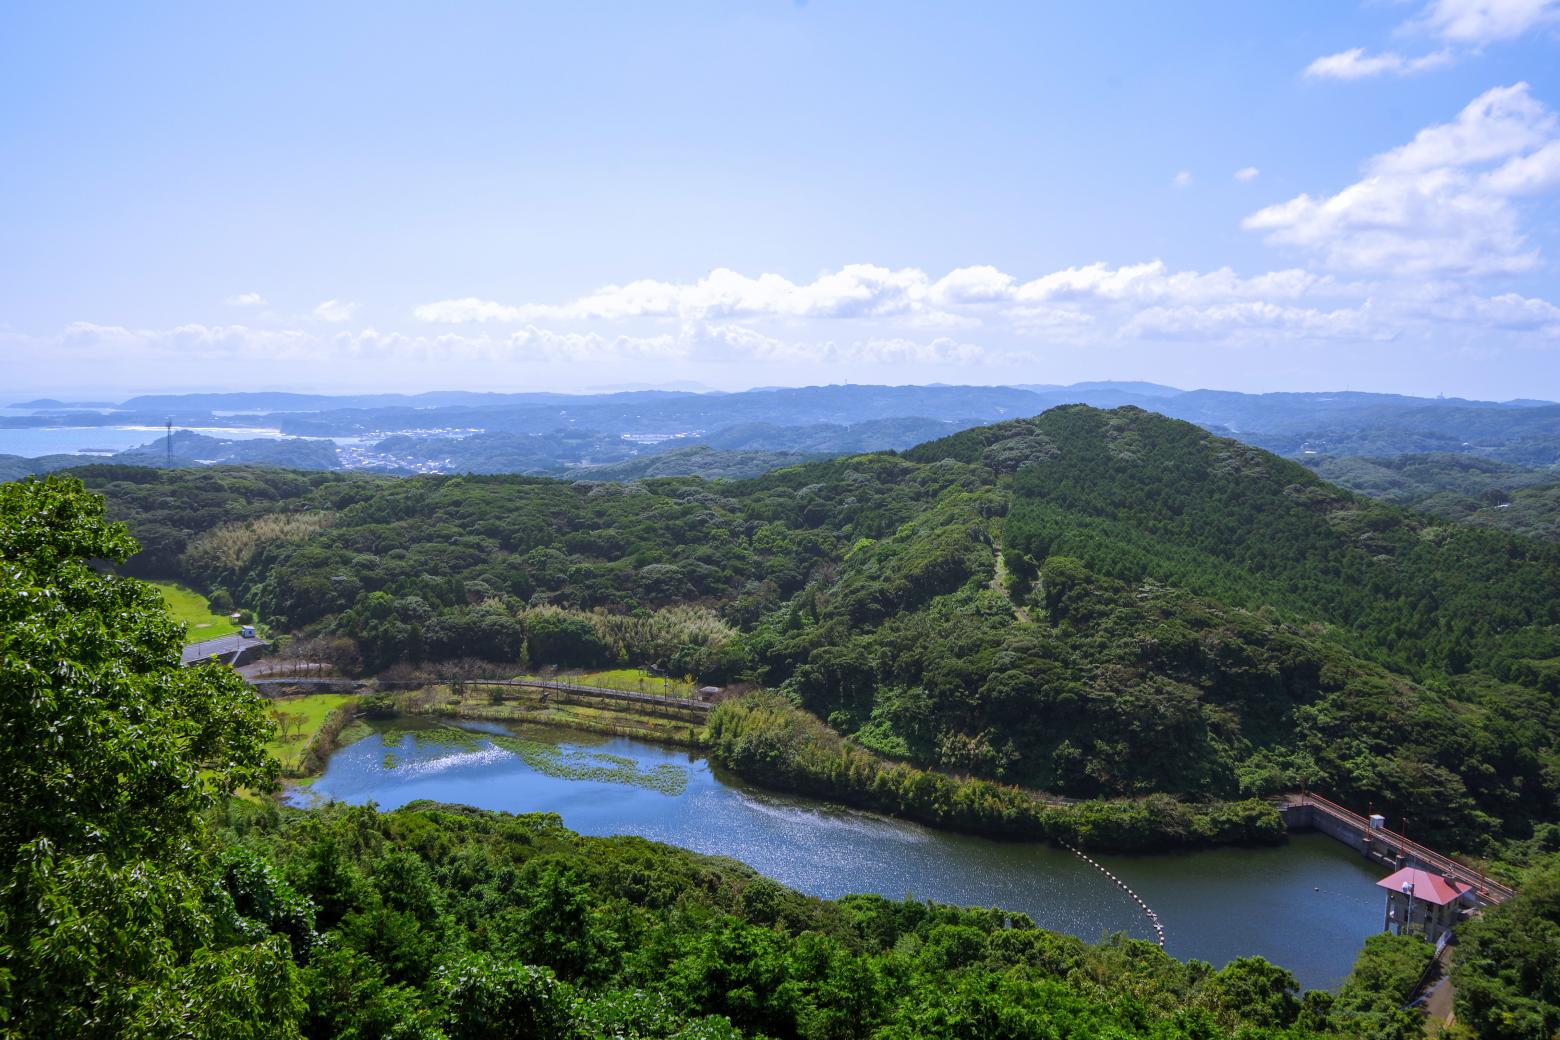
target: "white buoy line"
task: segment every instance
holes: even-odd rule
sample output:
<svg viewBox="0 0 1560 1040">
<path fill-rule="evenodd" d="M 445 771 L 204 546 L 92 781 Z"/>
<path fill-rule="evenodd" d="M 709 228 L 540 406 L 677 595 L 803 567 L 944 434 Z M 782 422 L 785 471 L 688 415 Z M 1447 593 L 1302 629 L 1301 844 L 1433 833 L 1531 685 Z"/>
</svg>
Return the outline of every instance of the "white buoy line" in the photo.
<svg viewBox="0 0 1560 1040">
<path fill-rule="evenodd" d="M 1162 948 L 1166 945 L 1164 929 L 1157 913 L 1134 891 L 1109 870 L 1075 847 L 1065 842 L 1060 842 L 1064 847 L 1084 861 L 1098 870 L 1125 892 L 1136 903 L 1146 916 L 1154 929 L 1158 945 Z"/>
</svg>

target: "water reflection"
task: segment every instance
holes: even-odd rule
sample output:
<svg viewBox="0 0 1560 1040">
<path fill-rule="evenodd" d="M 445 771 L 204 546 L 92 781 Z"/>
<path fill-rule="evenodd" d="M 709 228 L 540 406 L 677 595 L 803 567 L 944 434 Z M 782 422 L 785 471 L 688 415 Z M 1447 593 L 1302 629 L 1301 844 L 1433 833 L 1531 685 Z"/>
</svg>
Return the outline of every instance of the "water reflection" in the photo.
<svg viewBox="0 0 1560 1040">
<path fill-rule="evenodd" d="M 932 830 L 911 823 L 751 788 L 688 751 L 621 738 L 598 738 L 531 727 L 406 725 L 387 725 L 333 755 L 322 778 L 292 796 L 297 803 L 326 798 L 390 809 L 422 798 L 512 812 L 555 811 L 575 831 L 593 835 L 630 834 L 743 861 L 784 884 L 825 898 L 864 892 L 1024 911 L 1040 925 L 1095 940 L 1117 930 L 1148 940 L 1154 933 L 1142 912 L 1116 885 L 1066 851 L 1037 843 L 1002 843 Z M 1094 857 L 1129 884 L 1161 916 L 1171 954 L 1223 963 L 1236 956 L 1259 953 L 1287 967 L 1308 987 L 1333 987 L 1346 973 L 1363 939 L 1379 927 L 1378 872 L 1355 854 L 1319 835 L 1299 835 L 1279 849 L 1221 849 L 1181 855 Z"/>
</svg>

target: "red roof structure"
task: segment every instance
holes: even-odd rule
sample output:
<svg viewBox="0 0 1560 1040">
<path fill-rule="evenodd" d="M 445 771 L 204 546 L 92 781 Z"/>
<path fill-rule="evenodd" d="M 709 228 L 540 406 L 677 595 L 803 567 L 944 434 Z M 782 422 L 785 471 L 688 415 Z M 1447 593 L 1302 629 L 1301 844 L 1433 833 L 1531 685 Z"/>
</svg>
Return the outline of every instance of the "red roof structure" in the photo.
<svg viewBox="0 0 1560 1040">
<path fill-rule="evenodd" d="M 1394 891 L 1401 891 L 1405 883 L 1413 884 L 1413 898 L 1444 906 L 1454 902 L 1471 889 L 1469 885 L 1446 878 L 1440 875 L 1415 868 L 1403 868 L 1388 877 L 1377 882 L 1377 886 Z"/>
</svg>

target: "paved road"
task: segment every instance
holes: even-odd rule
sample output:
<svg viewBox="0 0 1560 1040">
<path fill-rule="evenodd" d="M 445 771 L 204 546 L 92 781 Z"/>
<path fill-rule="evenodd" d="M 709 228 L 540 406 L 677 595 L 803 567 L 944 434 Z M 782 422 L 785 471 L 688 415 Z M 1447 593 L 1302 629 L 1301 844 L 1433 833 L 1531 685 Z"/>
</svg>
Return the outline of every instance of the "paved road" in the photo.
<svg viewBox="0 0 1560 1040">
<path fill-rule="evenodd" d="M 1455 1021 L 1455 993 L 1450 976 L 1451 966 L 1455 948 L 1449 945 L 1442 949 L 1439 957 L 1442 976 L 1427 996 L 1425 1006 L 1431 1034 L 1435 1035 L 1452 1026 Z"/>
<path fill-rule="evenodd" d="M 181 665 L 189 665 L 203 661 L 213 656 L 228 656 L 236 652 L 267 645 L 262 639 L 234 634 L 186 645 L 182 650 Z"/>
</svg>

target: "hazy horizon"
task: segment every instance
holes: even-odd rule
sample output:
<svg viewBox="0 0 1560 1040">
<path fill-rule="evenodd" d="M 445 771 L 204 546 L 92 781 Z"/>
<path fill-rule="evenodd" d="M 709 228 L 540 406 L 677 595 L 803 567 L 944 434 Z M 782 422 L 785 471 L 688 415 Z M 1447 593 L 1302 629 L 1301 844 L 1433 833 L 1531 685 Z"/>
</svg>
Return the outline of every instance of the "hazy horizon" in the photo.
<svg viewBox="0 0 1560 1040">
<path fill-rule="evenodd" d="M 718 387 L 683 381 L 591 385 L 568 389 L 533 387 L 498 388 L 449 385 L 375 389 L 344 389 L 336 387 L 272 385 L 241 386 L 211 386 L 196 388 L 150 388 L 128 391 L 106 390 L 101 393 L 86 393 L 74 388 L 60 392 L 10 391 L 0 403 L 0 409 L 36 400 L 57 400 L 64 404 L 93 403 L 119 404 L 138 397 L 244 393 L 273 393 L 304 394 L 328 398 L 388 394 L 490 393 L 494 394 L 543 393 L 584 396 L 653 391 L 666 392 L 736 394 L 753 391 L 807 389 L 830 386 L 943 387 L 999 387 L 1016 388 L 1047 386 L 1063 389 L 1075 386 L 1142 383 L 1168 387 L 1181 392 L 1206 391 L 1256 394 L 1273 393 L 1312 394 L 1349 393 L 1376 394 L 1433 399 L 1440 397 L 1499 403 L 1529 400 L 1560 403 L 1554 399 L 1530 394 L 1493 398 L 1448 392 L 1444 394 L 1416 394 L 1402 391 L 1355 386 L 1322 386 L 1259 390 L 1244 390 L 1215 386 L 1177 386 L 1152 380 L 1118 379 L 1081 379 L 1067 383 L 1055 383 L 1042 380 L 989 383 L 943 381 L 914 383 L 856 381 L 835 383 L 825 382 Z"/>
</svg>

